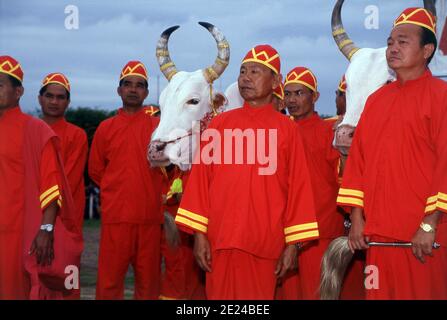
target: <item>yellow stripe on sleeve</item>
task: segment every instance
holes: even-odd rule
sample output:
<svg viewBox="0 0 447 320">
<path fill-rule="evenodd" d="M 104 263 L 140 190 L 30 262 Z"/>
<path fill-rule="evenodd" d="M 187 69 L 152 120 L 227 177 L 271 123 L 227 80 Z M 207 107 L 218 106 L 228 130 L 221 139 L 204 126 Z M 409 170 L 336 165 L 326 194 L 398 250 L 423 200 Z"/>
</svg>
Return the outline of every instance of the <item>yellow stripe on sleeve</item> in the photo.
<svg viewBox="0 0 447 320">
<path fill-rule="evenodd" d="M 309 223 L 291 226 L 284 229 L 284 231 L 285 235 L 286 235 L 300 231 L 305 231 L 318 228 L 318 226 L 317 222 L 311 222 L 313 223 Z"/>
<path fill-rule="evenodd" d="M 337 199 L 337 203 L 343 204 L 347 204 L 356 205 L 363 207 L 364 205 L 364 203 L 362 199 L 347 197 L 338 196 Z"/>
<path fill-rule="evenodd" d="M 50 194 L 57 190 L 58 190 L 58 185 L 54 185 L 54 186 L 50 188 L 41 194 L 40 198 L 40 202 L 41 202 Z"/>
<path fill-rule="evenodd" d="M 440 199 L 447 202 L 447 194 L 445 194 L 441 192 L 439 192 L 437 196 L 437 199 Z"/>
<path fill-rule="evenodd" d="M 357 190 L 353 189 L 340 188 L 339 191 L 339 195 L 349 196 L 353 196 L 361 198 L 365 197 L 364 196 L 364 192 L 362 191 Z"/>
<path fill-rule="evenodd" d="M 189 218 L 193 220 L 197 221 L 206 225 L 208 224 L 208 218 L 202 216 L 194 213 L 182 208 L 179 208 L 177 212 L 177 213 Z"/>
<path fill-rule="evenodd" d="M 196 230 L 200 231 L 204 233 L 207 233 L 207 227 L 203 225 L 192 221 L 182 216 L 177 215 L 175 219 L 175 221 L 183 224 L 195 230 Z"/>
<path fill-rule="evenodd" d="M 47 197 L 46 197 L 44 201 L 41 202 L 41 207 L 42 209 L 47 206 L 46 205 L 54 200 L 59 197 L 60 193 L 59 194 L 59 190 L 57 190 L 51 194 Z"/>
<path fill-rule="evenodd" d="M 309 231 L 296 234 L 292 235 L 286 237 L 286 243 L 288 243 L 301 240 L 306 239 L 317 237 L 319 236 L 319 231 L 317 230 L 312 230 L 314 231 Z"/>
<path fill-rule="evenodd" d="M 434 195 L 434 196 L 429 197 L 427 200 L 426 204 L 428 205 L 436 202 L 438 198 L 438 195 Z"/>
</svg>

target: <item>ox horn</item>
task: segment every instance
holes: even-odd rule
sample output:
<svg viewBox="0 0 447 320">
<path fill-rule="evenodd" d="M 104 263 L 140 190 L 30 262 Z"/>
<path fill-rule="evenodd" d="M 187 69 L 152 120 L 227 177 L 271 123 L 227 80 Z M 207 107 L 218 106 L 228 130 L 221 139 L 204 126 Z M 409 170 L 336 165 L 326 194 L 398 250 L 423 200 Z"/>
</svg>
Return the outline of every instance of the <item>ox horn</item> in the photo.
<svg viewBox="0 0 447 320">
<path fill-rule="evenodd" d="M 434 0 L 424 0 L 424 8 L 429 11 L 436 17 L 437 14 L 436 9 L 435 3 Z"/>
<path fill-rule="evenodd" d="M 335 41 L 339 49 L 348 60 L 350 60 L 353 54 L 361 48 L 356 47 L 353 41 L 349 37 L 344 29 L 341 17 L 341 11 L 344 1 L 345 0 L 338 0 L 335 5 L 333 9 L 331 22 L 332 30 L 332 34 Z"/>
<path fill-rule="evenodd" d="M 202 70 L 208 83 L 211 83 L 218 78 L 224 71 L 229 64 L 230 54 L 230 49 L 229 44 L 222 32 L 218 28 L 212 24 L 205 22 L 199 22 L 199 24 L 205 28 L 211 33 L 217 44 L 218 52 L 216 59 L 213 65 Z"/>
<path fill-rule="evenodd" d="M 178 71 L 175 65 L 172 61 L 169 54 L 168 44 L 169 38 L 172 33 L 180 27 L 178 26 L 172 26 L 164 31 L 161 35 L 156 47 L 156 55 L 158 63 L 159 63 L 160 69 L 169 82 L 171 79 Z"/>
</svg>

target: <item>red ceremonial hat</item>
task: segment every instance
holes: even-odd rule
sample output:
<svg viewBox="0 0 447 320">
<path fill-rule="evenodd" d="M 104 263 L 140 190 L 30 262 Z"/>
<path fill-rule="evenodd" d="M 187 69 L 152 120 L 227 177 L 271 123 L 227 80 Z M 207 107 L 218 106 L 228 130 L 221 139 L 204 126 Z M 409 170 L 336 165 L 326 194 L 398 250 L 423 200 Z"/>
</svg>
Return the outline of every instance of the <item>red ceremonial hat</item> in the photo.
<svg viewBox="0 0 447 320">
<path fill-rule="evenodd" d="M 342 92 L 346 92 L 347 86 L 345 76 L 344 74 L 340 81 L 338 86 L 338 90 Z"/>
<path fill-rule="evenodd" d="M 315 92 L 317 91 L 317 80 L 315 76 L 310 69 L 309 69 L 305 67 L 297 67 L 293 69 L 287 74 L 287 75 L 285 83 L 285 86 L 292 83 L 302 84 L 310 89 Z"/>
<path fill-rule="evenodd" d="M 394 22 L 394 27 L 403 24 L 413 24 L 418 25 L 427 29 L 431 31 L 436 35 L 436 18 L 427 10 L 423 8 L 419 8 L 408 8 L 404 10 Z"/>
<path fill-rule="evenodd" d="M 126 64 L 122 70 L 119 81 L 120 80 L 121 81 L 124 77 L 129 76 L 139 76 L 143 78 L 147 81 L 148 81 L 148 76 L 146 68 L 142 62 L 138 61 L 131 61 Z"/>
<path fill-rule="evenodd" d="M 280 74 L 280 57 L 278 53 L 274 48 L 269 45 L 258 45 L 250 50 L 246 55 L 242 62 L 242 64 L 246 62 L 256 62 L 264 65 L 272 70 L 277 74 Z"/>
<path fill-rule="evenodd" d="M 284 84 L 281 82 L 279 86 L 274 90 L 273 95 L 277 97 L 281 100 L 284 100 Z"/>
<path fill-rule="evenodd" d="M 61 73 L 51 73 L 47 75 L 42 82 L 41 88 L 42 87 L 43 87 L 50 84 L 57 84 L 62 85 L 69 93 L 70 91 L 70 84 L 66 76 Z"/>
<path fill-rule="evenodd" d="M 21 82 L 23 82 L 23 78 L 24 76 L 22 68 L 19 62 L 10 56 L 0 56 L 0 73 L 4 73 L 9 75 L 13 77 Z"/>
</svg>

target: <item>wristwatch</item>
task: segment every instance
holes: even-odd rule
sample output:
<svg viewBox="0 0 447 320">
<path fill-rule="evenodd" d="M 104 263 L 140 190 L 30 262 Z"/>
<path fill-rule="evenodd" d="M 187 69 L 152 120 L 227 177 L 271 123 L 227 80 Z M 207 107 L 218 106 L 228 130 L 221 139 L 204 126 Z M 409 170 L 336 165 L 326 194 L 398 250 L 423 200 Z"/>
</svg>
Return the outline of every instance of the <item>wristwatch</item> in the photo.
<svg viewBox="0 0 447 320">
<path fill-rule="evenodd" d="M 423 231 L 431 233 L 434 233 L 435 231 L 435 229 L 429 224 L 422 222 L 421 221 L 420 227 Z"/>
<path fill-rule="evenodd" d="M 44 224 L 40 226 L 40 230 L 42 230 L 48 232 L 52 232 L 54 228 L 55 227 L 51 224 Z"/>
</svg>

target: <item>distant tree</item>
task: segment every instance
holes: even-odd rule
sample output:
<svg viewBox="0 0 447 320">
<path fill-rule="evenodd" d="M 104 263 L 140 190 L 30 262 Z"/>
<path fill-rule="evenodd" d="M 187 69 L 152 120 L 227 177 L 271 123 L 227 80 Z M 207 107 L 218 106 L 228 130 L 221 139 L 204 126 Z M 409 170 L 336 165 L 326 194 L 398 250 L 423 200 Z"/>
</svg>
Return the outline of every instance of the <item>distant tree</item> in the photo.
<svg viewBox="0 0 447 320">
<path fill-rule="evenodd" d="M 82 128 L 86 131 L 89 143 L 90 146 L 95 132 L 100 123 L 106 119 L 111 117 L 115 115 L 117 111 L 111 111 L 102 109 L 87 107 L 79 107 L 75 108 L 69 108 L 66 113 L 66 120 Z"/>
</svg>

